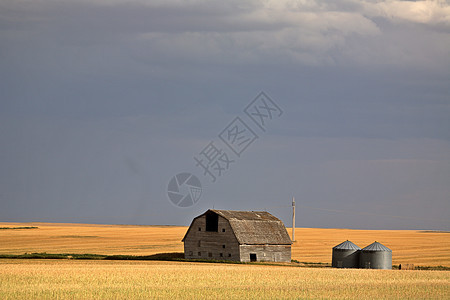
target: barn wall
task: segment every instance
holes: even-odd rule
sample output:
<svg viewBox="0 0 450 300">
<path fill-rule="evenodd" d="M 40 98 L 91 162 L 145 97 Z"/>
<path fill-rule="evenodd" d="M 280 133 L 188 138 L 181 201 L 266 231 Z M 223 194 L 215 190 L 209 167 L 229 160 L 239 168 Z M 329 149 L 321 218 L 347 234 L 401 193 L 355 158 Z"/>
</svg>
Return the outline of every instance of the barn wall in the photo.
<svg viewBox="0 0 450 300">
<path fill-rule="evenodd" d="M 228 221 L 219 215 L 218 222 L 218 232 L 206 232 L 206 217 L 204 215 L 194 220 L 184 242 L 184 248 L 185 258 L 190 259 L 203 259 L 226 260 L 239 261 L 240 257 L 239 252 L 239 245 L 237 240 Z M 222 232 L 224 228 L 226 232 Z"/>
<path fill-rule="evenodd" d="M 245 262 L 250 262 L 250 254 L 256 254 L 257 260 L 258 261 L 284 262 L 291 262 L 291 245 L 240 245 L 240 261 Z"/>
</svg>

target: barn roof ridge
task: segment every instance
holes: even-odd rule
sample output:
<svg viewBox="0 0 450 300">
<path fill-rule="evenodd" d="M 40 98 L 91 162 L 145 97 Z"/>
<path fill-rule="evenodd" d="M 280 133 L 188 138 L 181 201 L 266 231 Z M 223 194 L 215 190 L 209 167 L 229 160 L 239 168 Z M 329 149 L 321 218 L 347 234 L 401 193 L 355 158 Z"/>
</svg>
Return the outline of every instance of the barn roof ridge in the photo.
<svg viewBox="0 0 450 300">
<path fill-rule="evenodd" d="M 239 244 L 256 245 L 262 245 L 266 244 L 271 245 L 291 245 L 292 242 L 282 221 L 266 211 L 244 211 L 222 210 L 210 209 L 202 214 L 194 218 L 194 220 L 210 212 L 215 213 L 228 221 Z"/>
<path fill-rule="evenodd" d="M 232 220 L 231 219 L 235 220 L 250 221 L 248 220 L 255 221 L 271 221 L 282 222 L 277 218 L 273 216 L 273 215 L 266 211 L 247 211 L 225 210 L 219 210 L 211 209 L 207 211 L 210 211 L 215 212 L 223 217 L 228 220 Z"/>
</svg>

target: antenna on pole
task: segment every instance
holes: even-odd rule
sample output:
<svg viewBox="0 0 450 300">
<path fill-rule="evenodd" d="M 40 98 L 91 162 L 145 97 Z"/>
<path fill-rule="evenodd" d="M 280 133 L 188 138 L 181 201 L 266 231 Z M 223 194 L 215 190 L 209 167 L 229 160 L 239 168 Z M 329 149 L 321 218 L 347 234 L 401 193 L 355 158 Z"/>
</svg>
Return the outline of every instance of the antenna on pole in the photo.
<svg viewBox="0 0 450 300">
<path fill-rule="evenodd" d="M 295 242 L 295 197 L 293 197 L 292 200 L 292 207 L 293 211 L 292 222 L 292 241 Z"/>
</svg>

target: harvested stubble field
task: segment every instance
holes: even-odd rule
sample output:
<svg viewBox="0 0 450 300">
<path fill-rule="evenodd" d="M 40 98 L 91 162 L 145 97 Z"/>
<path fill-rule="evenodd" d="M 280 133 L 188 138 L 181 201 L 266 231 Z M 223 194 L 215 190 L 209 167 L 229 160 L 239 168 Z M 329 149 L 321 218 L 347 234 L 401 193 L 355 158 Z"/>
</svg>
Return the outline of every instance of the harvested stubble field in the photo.
<svg viewBox="0 0 450 300">
<path fill-rule="evenodd" d="M 149 255 L 167 252 L 183 252 L 183 245 L 181 241 L 188 227 L 166 226 L 99 225 L 79 224 L 24 223 L 0 223 L 0 227 L 4 228 L 13 227 L 39 227 L 26 229 L 0 230 L 0 254 L 16 254 L 45 252 L 50 253 L 83 253 L 100 254 Z M 376 240 L 393 250 L 393 264 L 410 263 L 420 266 L 445 266 L 450 267 L 450 232 L 437 232 L 406 230 L 363 230 L 296 228 L 296 241 L 293 245 L 291 258 L 302 262 L 331 263 L 331 248 L 347 239 L 364 248 Z"/>
<path fill-rule="evenodd" d="M 279 266 L 215 264 L 180 262 L 134 261 L 91 261 L 69 260 L 0 260 L 0 299 L 168 299 L 287 299 L 310 298 L 345 299 L 450 299 L 450 271 L 404 271 L 382 270 L 296 268 Z"/>
</svg>

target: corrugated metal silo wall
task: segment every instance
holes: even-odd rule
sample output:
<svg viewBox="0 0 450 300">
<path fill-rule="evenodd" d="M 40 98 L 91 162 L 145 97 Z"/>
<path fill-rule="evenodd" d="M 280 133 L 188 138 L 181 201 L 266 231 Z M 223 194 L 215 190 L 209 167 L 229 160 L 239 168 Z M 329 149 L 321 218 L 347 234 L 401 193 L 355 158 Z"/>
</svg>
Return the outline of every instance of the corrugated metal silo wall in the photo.
<svg viewBox="0 0 450 300">
<path fill-rule="evenodd" d="M 360 256 L 360 262 L 359 264 L 360 268 L 373 269 L 392 269 L 392 252 L 386 251 L 361 251 Z"/>
<path fill-rule="evenodd" d="M 343 250 L 345 249 L 333 249 L 332 256 L 332 267 L 339 268 L 358 268 L 359 266 L 359 250 L 351 249 Z"/>
</svg>

